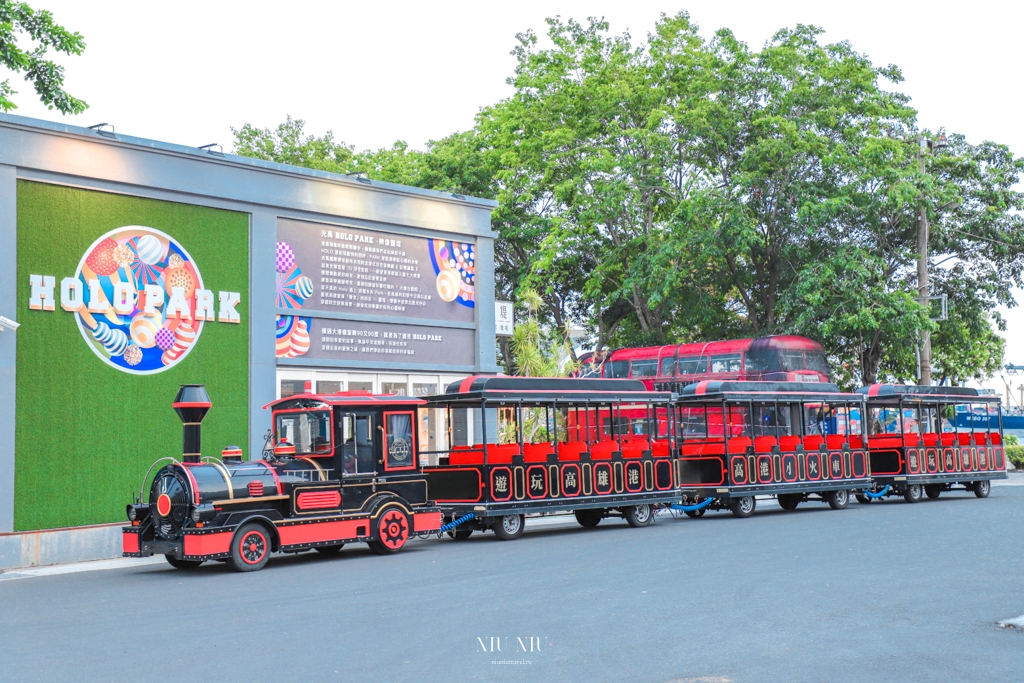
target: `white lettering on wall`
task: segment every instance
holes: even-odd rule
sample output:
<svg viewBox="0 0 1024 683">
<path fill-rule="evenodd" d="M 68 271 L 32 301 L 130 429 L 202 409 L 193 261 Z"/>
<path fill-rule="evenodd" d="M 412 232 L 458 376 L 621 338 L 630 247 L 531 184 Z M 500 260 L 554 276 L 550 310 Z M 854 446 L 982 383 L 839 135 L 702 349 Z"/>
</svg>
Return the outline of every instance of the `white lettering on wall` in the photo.
<svg viewBox="0 0 1024 683">
<path fill-rule="evenodd" d="M 30 310 L 42 310 L 51 311 L 55 310 L 54 295 L 55 278 L 52 276 L 43 276 L 34 274 L 30 274 L 31 294 L 29 304 Z"/>
<path fill-rule="evenodd" d="M 145 301 L 144 314 L 156 317 L 159 313 L 159 308 L 164 304 L 164 291 L 159 285 L 145 285 Z"/>
<path fill-rule="evenodd" d="M 219 291 L 219 296 L 220 308 L 218 318 L 219 322 L 240 323 L 240 317 L 235 307 L 240 301 L 240 294 L 236 292 Z"/>
<path fill-rule="evenodd" d="M 172 287 L 170 300 L 167 307 L 165 314 L 167 318 L 182 318 L 191 319 L 191 315 L 185 293 L 185 289 L 181 287 Z"/>
<path fill-rule="evenodd" d="M 195 293 L 195 299 L 196 303 L 195 312 L 195 319 L 212 322 L 215 321 L 215 310 L 214 295 L 211 290 L 201 289 L 197 289 Z"/>
<path fill-rule="evenodd" d="M 81 281 L 77 278 L 71 277 L 62 278 L 61 285 L 61 305 L 63 310 L 73 312 L 80 310 L 84 303 L 83 289 Z"/>
<path fill-rule="evenodd" d="M 90 301 L 88 307 L 89 312 L 105 313 L 110 307 L 103 292 L 99 279 L 90 279 L 88 282 L 90 293 Z"/>
<path fill-rule="evenodd" d="M 135 307 L 135 292 L 133 284 L 129 282 L 119 282 L 114 285 L 113 294 L 113 306 L 115 311 L 120 315 L 130 315 Z"/>
</svg>

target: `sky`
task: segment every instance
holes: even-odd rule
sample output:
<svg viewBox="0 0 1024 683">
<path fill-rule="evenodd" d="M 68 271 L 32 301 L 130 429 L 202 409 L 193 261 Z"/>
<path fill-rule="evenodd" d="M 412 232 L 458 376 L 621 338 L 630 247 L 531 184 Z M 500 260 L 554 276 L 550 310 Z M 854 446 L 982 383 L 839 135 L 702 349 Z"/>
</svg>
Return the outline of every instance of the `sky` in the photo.
<svg viewBox="0 0 1024 683">
<path fill-rule="evenodd" d="M 726 26 L 752 47 L 760 47 L 777 29 L 802 23 L 821 27 L 826 41 L 846 40 L 877 64 L 897 64 L 906 80 L 897 87 L 911 98 L 923 127 L 963 133 L 971 143 L 992 140 L 1007 144 L 1016 155 L 1024 154 L 1024 128 L 1018 123 L 1023 96 L 1013 73 L 1019 60 L 1019 34 L 1024 6 L 1003 1 L 906 3 L 865 0 L 853 3 L 722 0 L 693 2 L 520 0 L 514 3 L 458 2 L 365 2 L 293 0 L 287 3 L 178 0 L 174 4 L 131 1 L 28 0 L 33 7 L 51 10 L 59 24 L 84 35 L 88 47 L 82 56 L 58 60 L 66 66 L 66 89 L 91 105 L 84 115 L 64 117 L 38 103 L 29 84 L 15 80 L 17 114 L 81 125 L 109 122 L 119 133 L 194 146 L 218 143 L 230 152 L 233 126 L 274 127 L 288 115 L 307 120 L 307 132 L 321 134 L 328 131 L 360 150 L 388 146 L 399 139 L 421 149 L 426 142 L 472 126 L 477 110 L 509 95 L 516 33 L 530 29 L 543 35 L 546 17 L 574 18 L 605 17 L 614 33 L 628 32 L 642 41 L 661 15 L 686 10 L 706 38 Z M 1006 362 L 1024 365 L 1024 307 L 1001 311 L 1008 321 Z M 1003 391 L 998 375 L 985 385 Z M 1016 387 L 1024 377 L 1007 377 Z"/>
</svg>

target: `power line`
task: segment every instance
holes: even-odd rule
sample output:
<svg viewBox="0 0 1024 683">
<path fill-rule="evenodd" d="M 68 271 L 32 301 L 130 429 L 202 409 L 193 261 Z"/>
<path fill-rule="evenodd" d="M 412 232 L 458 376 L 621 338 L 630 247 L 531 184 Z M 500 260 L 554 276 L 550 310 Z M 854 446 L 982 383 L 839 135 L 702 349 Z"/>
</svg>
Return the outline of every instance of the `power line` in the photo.
<svg viewBox="0 0 1024 683">
<path fill-rule="evenodd" d="M 951 231 L 979 240 L 987 241 L 996 244 L 998 244 L 1009 247 L 1019 246 L 1010 243 L 995 239 L 975 235 L 953 228 L 945 228 Z"/>
</svg>

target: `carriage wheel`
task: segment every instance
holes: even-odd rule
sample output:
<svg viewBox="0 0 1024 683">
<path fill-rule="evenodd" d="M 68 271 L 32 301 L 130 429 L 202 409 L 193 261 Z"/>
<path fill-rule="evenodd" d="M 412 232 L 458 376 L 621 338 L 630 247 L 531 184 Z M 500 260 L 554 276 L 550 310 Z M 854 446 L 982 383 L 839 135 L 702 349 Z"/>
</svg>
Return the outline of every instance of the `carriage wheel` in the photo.
<svg viewBox="0 0 1024 683">
<path fill-rule="evenodd" d="M 691 518 L 699 518 L 703 516 L 706 512 L 708 508 L 702 508 L 698 510 L 688 510 L 684 511 L 687 516 Z"/>
<path fill-rule="evenodd" d="M 801 501 L 801 496 L 798 494 L 778 494 L 777 499 L 778 503 L 783 510 L 790 511 L 795 510 Z"/>
<path fill-rule="evenodd" d="M 496 536 L 502 540 L 514 540 L 519 538 L 523 534 L 525 526 L 525 516 L 512 514 L 503 516 L 493 523 L 492 528 Z"/>
<path fill-rule="evenodd" d="M 627 523 L 632 527 L 636 528 L 643 527 L 650 525 L 653 520 L 653 512 L 650 504 L 642 504 L 628 507 L 624 510 Z"/>
<path fill-rule="evenodd" d="M 845 509 L 848 505 L 849 501 L 849 493 L 846 489 L 827 492 L 826 499 L 830 507 L 835 510 Z"/>
<path fill-rule="evenodd" d="M 855 493 L 855 497 L 858 502 L 862 504 L 867 504 L 871 503 L 873 499 L 862 493 Z"/>
<path fill-rule="evenodd" d="M 944 488 L 940 485 L 931 484 L 933 485 L 925 485 L 924 489 L 926 496 L 930 499 L 938 499 L 943 489 Z"/>
<path fill-rule="evenodd" d="M 332 556 L 338 553 L 343 547 L 345 543 L 338 543 L 338 544 L 326 546 L 316 547 L 315 549 L 318 553 L 329 556 Z"/>
<path fill-rule="evenodd" d="M 730 508 L 734 516 L 741 518 L 745 518 L 752 515 L 756 507 L 756 503 L 753 496 L 742 496 L 731 500 L 730 504 Z"/>
<path fill-rule="evenodd" d="M 253 522 L 243 526 L 236 532 L 232 541 L 230 564 L 234 570 L 243 572 L 261 570 L 267 563 L 271 552 L 271 545 L 269 533 L 263 525 Z"/>
<path fill-rule="evenodd" d="M 922 486 L 915 484 L 907 486 L 903 494 L 905 501 L 909 503 L 918 503 L 922 498 Z"/>
<path fill-rule="evenodd" d="M 469 538 L 473 533 L 473 529 L 469 528 L 456 528 L 447 532 L 448 536 L 456 540 L 465 540 Z"/>
<path fill-rule="evenodd" d="M 989 480 L 982 480 L 974 483 L 972 489 L 976 497 L 981 498 L 987 498 L 990 492 L 991 485 Z"/>
<path fill-rule="evenodd" d="M 199 567 L 204 562 L 201 560 L 180 560 L 169 554 L 164 556 L 168 563 L 174 568 L 182 570 L 193 570 Z"/>
<path fill-rule="evenodd" d="M 573 511 L 578 523 L 585 528 L 593 528 L 599 525 L 603 517 L 603 511 L 598 509 L 586 509 Z"/>
<path fill-rule="evenodd" d="M 396 507 L 388 507 L 381 515 L 377 524 L 377 538 L 368 544 L 372 551 L 382 555 L 395 553 L 405 545 L 409 538 L 410 526 L 408 516 L 400 509 Z"/>
</svg>

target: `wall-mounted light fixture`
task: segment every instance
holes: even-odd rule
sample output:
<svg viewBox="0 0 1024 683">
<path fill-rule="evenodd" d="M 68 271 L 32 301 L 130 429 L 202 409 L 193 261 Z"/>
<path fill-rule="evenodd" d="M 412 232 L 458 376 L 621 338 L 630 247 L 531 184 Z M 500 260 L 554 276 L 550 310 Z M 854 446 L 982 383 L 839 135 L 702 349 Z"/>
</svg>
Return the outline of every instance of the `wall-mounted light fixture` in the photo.
<svg viewBox="0 0 1024 683">
<path fill-rule="evenodd" d="M 116 138 L 115 130 L 113 125 L 105 122 L 104 123 L 96 124 L 87 128 L 102 136 L 112 138 Z M 109 131 L 105 129 L 109 127 Z"/>
</svg>

